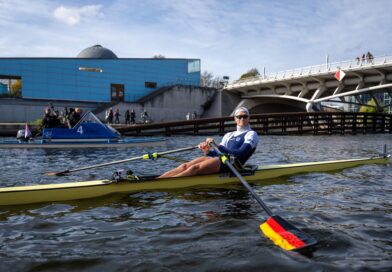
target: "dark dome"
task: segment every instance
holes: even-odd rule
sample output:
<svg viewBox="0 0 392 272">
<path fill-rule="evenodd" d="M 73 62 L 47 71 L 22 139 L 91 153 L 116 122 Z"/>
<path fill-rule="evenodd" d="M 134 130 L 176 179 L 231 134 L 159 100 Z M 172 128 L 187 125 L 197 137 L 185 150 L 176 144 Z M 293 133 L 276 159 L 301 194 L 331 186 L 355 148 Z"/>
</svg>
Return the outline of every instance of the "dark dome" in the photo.
<svg viewBox="0 0 392 272">
<path fill-rule="evenodd" d="M 81 51 L 77 56 L 77 58 L 90 58 L 109 59 L 117 59 L 118 57 L 110 50 L 101 46 L 102 45 L 93 45 L 95 46 L 89 47 Z"/>
</svg>

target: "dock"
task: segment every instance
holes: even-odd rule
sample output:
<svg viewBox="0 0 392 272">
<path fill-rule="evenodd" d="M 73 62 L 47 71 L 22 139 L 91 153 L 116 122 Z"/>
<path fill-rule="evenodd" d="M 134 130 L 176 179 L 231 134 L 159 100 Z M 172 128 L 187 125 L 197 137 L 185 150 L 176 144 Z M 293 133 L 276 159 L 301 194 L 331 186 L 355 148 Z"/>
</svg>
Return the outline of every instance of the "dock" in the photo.
<svg viewBox="0 0 392 272">
<path fill-rule="evenodd" d="M 363 134 L 386 133 L 392 133 L 392 114 L 376 113 L 340 112 L 321 112 L 305 113 L 285 113 L 253 114 L 251 117 L 251 124 L 253 129 L 262 135 L 328 135 Z M 145 124 L 123 125 L 115 125 L 114 127 L 124 135 L 131 136 L 162 135 L 168 136 L 177 135 L 222 135 L 227 132 L 235 130 L 236 125 L 232 116 L 227 117 L 209 118 L 169 122 Z"/>
<path fill-rule="evenodd" d="M 392 115 L 383 113 L 334 112 L 320 112 L 308 113 L 304 112 L 302 113 L 281 113 L 255 114 L 251 115 L 251 124 L 253 129 L 261 135 L 345 135 L 385 133 L 392 133 Z M 132 124 L 130 125 L 118 124 L 111 125 L 115 128 L 124 136 L 156 136 L 193 135 L 223 135 L 227 132 L 235 130 L 236 126 L 234 119 L 230 116 L 225 117 L 205 118 L 179 121 L 142 124 Z M 24 129 L 24 123 L 4 123 L 0 125 L 0 136 L 5 136 L 14 137 L 19 129 Z M 34 134 L 38 130 L 38 126 L 29 125 Z"/>
</svg>

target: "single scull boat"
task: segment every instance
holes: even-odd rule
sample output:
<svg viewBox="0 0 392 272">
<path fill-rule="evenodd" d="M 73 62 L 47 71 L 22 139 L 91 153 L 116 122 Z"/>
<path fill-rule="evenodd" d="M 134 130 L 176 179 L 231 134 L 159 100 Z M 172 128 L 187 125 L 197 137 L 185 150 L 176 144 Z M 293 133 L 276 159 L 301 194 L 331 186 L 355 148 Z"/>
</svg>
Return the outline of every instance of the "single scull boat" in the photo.
<svg viewBox="0 0 392 272">
<path fill-rule="evenodd" d="M 156 179 L 156 176 L 144 176 L 137 179 L 129 178 L 119 178 L 111 180 L 108 179 L 67 183 L 25 186 L 0 188 L 0 205 L 13 205 L 30 204 L 44 202 L 51 202 L 77 200 L 99 197 L 116 193 L 128 193 L 141 191 L 162 190 L 174 189 L 210 185 L 218 185 L 232 183 L 238 183 L 239 181 L 236 177 L 230 174 L 215 174 L 209 175 L 160 179 Z M 390 155 L 383 155 L 376 157 L 355 159 L 328 161 L 299 163 L 248 167 L 241 172 L 241 175 L 245 176 L 247 181 L 262 184 L 263 181 L 274 178 L 304 173 L 334 171 L 367 164 L 384 164 L 390 162 Z"/>
</svg>

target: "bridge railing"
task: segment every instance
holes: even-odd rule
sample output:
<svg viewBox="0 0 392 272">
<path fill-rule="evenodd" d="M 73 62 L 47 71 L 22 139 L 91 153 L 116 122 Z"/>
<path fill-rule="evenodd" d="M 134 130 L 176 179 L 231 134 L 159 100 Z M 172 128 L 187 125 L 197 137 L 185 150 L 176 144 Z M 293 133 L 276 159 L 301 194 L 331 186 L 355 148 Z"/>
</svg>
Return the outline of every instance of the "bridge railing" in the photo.
<svg viewBox="0 0 392 272">
<path fill-rule="evenodd" d="M 292 79 L 310 76 L 311 75 L 316 75 L 334 73 L 340 69 L 346 71 L 356 69 L 387 65 L 392 65 L 392 56 L 384 56 L 375 58 L 362 60 L 363 59 L 358 59 L 322 64 L 311 66 L 282 71 L 277 72 L 264 75 L 261 75 L 244 79 L 237 80 L 231 83 L 227 84 L 226 89 L 230 89 L 238 87 L 251 85 L 260 83 L 264 83 L 281 80 L 288 79 Z"/>
</svg>

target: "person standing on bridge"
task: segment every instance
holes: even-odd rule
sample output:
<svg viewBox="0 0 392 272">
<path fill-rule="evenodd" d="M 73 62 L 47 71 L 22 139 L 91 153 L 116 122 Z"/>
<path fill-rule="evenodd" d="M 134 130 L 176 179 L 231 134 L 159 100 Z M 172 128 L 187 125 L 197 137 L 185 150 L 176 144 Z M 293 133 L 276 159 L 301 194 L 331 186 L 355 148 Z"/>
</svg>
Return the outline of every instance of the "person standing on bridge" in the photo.
<svg viewBox="0 0 392 272">
<path fill-rule="evenodd" d="M 218 147 L 221 152 L 226 154 L 233 158 L 242 165 L 249 159 L 256 149 L 259 139 L 257 133 L 253 130 L 251 128 L 249 124 L 250 120 L 250 115 L 248 109 L 244 107 L 241 107 L 235 110 L 234 116 L 237 127 L 237 131 L 226 133 Z M 207 138 L 205 141 L 199 144 L 199 148 L 204 152 L 205 156 L 197 158 L 189 162 L 182 164 L 176 168 L 169 171 L 160 176 L 159 178 L 163 178 L 198 175 L 218 173 L 226 173 L 231 171 L 220 159 L 216 151 L 210 150 L 210 144 L 215 140 L 212 138 Z"/>
<path fill-rule="evenodd" d="M 373 65 L 373 58 L 374 58 L 372 54 L 368 51 L 366 55 L 367 63 L 372 63 Z"/>
</svg>

